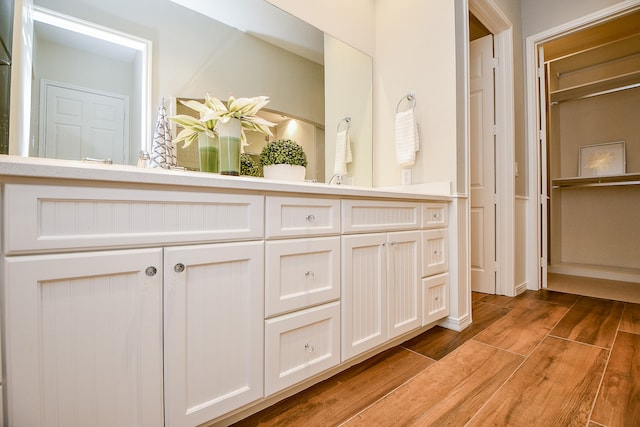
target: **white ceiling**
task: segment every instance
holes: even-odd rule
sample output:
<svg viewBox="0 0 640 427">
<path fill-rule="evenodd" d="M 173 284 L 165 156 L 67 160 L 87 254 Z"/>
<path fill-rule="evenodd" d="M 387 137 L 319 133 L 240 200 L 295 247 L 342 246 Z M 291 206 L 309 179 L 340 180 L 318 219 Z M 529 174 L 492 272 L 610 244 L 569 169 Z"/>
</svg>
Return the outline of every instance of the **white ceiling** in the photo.
<svg viewBox="0 0 640 427">
<path fill-rule="evenodd" d="M 176 3 L 277 46 L 317 63 L 323 64 L 324 58 L 324 36 L 323 32 L 307 23 L 263 0 L 170 0 Z"/>
<path fill-rule="evenodd" d="M 42 22 L 34 21 L 34 37 L 46 41 L 97 55 L 124 62 L 129 63 L 133 62 L 138 51 L 135 49 L 83 34 L 60 27 L 48 24 Z"/>
</svg>

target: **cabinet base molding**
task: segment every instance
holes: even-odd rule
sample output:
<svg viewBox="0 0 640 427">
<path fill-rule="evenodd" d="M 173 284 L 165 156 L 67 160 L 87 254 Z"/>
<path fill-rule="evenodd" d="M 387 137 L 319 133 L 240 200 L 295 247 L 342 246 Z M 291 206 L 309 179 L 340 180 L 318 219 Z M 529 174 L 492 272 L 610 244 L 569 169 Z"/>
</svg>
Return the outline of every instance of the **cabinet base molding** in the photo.
<svg viewBox="0 0 640 427">
<path fill-rule="evenodd" d="M 471 325 L 472 321 L 471 317 L 468 315 L 456 319 L 450 316 L 445 318 L 442 321 L 434 323 L 439 326 L 459 332 Z"/>
<path fill-rule="evenodd" d="M 343 362 L 335 367 L 294 386 L 272 395 L 262 400 L 239 409 L 232 413 L 226 415 L 201 426 L 214 427 L 231 425 L 302 391 L 358 364 L 384 351 L 401 344 L 425 332 L 439 323 L 435 322 L 410 332 L 394 339 L 382 345 Z M 468 320 L 467 325 L 471 323 Z M 444 327 L 441 322 L 440 326 Z"/>
</svg>

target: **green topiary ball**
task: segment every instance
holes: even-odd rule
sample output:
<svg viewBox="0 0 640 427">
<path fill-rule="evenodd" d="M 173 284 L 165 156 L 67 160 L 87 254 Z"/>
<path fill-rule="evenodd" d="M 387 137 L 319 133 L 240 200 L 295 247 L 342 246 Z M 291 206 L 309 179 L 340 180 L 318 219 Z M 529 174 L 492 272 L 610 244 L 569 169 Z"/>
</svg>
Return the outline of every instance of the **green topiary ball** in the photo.
<svg viewBox="0 0 640 427">
<path fill-rule="evenodd" d="M 260 160 L 263 167 L 265 166 L 277 164 L 283 164 L 296 165 L 306 167 L 307 163 L 307 158 L 302 147 L 293 140 L 285 139 L 287 140 L 275 140 L 265 145 L 260 155 Z"/>
<path fill-rule="evenodd" d="M 240 162 L 240 174 L 247 176 L 257 177 L 261 176 L 259 164 L 247 153 L 241 153 Z"/>
</svg>

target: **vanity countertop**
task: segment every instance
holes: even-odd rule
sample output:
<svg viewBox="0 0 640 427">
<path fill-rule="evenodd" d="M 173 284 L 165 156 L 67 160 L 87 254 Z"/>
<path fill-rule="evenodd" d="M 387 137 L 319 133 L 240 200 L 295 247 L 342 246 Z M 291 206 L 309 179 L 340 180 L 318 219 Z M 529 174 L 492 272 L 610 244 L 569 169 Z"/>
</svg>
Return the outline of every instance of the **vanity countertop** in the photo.
<svg viewBox="0 0 640 427">
<path fill-rule="evenodd" d="M 0 178 L 28 178 L 83 181 L 91 181 L 105 183 L 160 185 L 184 187 L 192 187 L 259 192 L 275 192 L 332 196 L 449 201 L 452 197 L 442 192 L 448 183 L 431 186 L 413 186 L 386 188 L 371 188 L 342 185 L 329 185 L 320 183 L 275 181 L 262 178 L 223 176 L 225 175 L 178 170 L 167 170 L 159 168 L 139 168 L 127 165 L 110 165 L 61 160 L 23 157 L 6 155 L 0 155 Z M 423 190 L 435 187 L 437 194 L 428 194 Z"/>
</svg>

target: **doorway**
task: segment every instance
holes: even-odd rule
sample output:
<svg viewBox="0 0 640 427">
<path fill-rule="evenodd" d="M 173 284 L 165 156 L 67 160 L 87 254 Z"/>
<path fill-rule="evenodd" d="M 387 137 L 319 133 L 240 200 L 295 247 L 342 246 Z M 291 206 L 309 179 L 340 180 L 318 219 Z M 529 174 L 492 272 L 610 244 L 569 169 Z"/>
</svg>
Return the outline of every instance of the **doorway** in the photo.
<svg viewBox="0 0 640 427">
<path fill-rule="evenodd" d="M 488 253 L 493 251 L 493 262 L 485 265 L 490 268 L 489 274 L 493 273 L 494 280 L 493 293 L 501 295 L 515 296 L 517 291 L 514 281 L 514 249 L 515 245 L 514 232 L 514 146 L 515 130 L 513 54 L 513 36 L 512 25 L 495 3 L 487 0 L 468 0 L 469 11 L 493 36 L 493 53 L 494 101 L 494 122 L 493 131 L 495 172 L 493 198 L 494 206 L 493 235 L 494 249 L 488 249 Z M 475 227 L 471 225 L 470 236 L 477 231 L 484 232 L 484 228 Z M 471 163 L 472 147 L 469 147 L 469 163 Z M 469 175 L 473 173 L 470 166 Z"/>
<path fill-rule="evenodd" d="M 546 289 L 548 273 L 590 278 L 640 283 L 640 266 L 634 254 L 638 251 L 637 219 L 640 209 L 635 202 L 640 195 L 640 162 L 640 139 L 636 130 L 640 101 L 640 1 L 628 1 L 527 38 L 526 43 L 526 69 L 528 104 L 528 150 L 530 171 L 529 192 L 533 196 L 529 208 L 530 265 L 535 266 L 530 273 L 529 282 Z M 596 170 L 587 162 L 589 155 L 611 153 L 611 167 L 608 171 Z"/>
<path fill-rule="evenodd" d="M 494 73 L 493 36 L 474 15 L 470 13 L 470 56 L 469 60 L 470 90 L 470 180 L 471 206 L 470 214 L 471 234 L 471 291 L 489 294 L 496 294 L 496 232 L 495 219 L 496 215 L 495 166 L 495 139 L 494 128 L 495 124 L 494 103 Z"/>
</svg>

